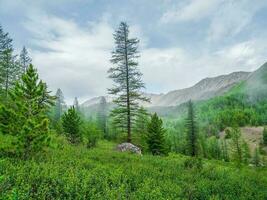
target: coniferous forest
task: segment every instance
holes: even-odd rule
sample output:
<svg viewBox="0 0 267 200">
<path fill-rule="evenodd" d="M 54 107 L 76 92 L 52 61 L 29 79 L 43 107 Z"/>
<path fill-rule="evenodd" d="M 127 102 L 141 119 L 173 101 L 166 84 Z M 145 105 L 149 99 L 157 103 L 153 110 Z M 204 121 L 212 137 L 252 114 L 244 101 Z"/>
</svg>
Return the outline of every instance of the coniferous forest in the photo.
<svg viewBox="0 0 267 200">
<path fill-rule="evenodd" d="M 138 62 L 142 54 L 139 38 L 132 35 L 130 23 L 122 22 L 116 25 L 113 35 L 113 47 L 108 58 L 110 67 L 106 74 L 111 83 L 106 89 L 106 94 L 98 98 L 96 103 L 86 107 L 76 96 L 71 103 L 66 102 L 64 91 L 59 88 L 53 91 L 41 76 L 28 48 L 23 45 L 22 50 L 14 48 L 12 35 L 6 31 L 4 26 L 0 26 L 0 199 L 159 199 L 267 199 L 267 63 L 261 65 L 245 79 L 234 84 L 222 93 L 208 98 L 198 99 L 191 98 L 177 105 L 164 106 L 146 106 L 155 100 L 145 93 L 146 85 Z"/>
</svg>

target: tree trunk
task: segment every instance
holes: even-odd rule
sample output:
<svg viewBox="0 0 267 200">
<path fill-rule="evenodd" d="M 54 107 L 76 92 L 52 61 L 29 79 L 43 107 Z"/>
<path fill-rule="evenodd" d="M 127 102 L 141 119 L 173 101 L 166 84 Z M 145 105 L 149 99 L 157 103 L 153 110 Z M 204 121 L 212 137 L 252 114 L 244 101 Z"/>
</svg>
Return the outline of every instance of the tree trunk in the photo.
<svg viewBox="0 0 267 200">
<path fill-rule="evenodd" d="M 127 43 L 126 27 L 124 27 L 124 31 L 125 53 L 125 59 L 126 75 L 126 84 L 127 92 L 126 90 L 127 94 L 127 142 L 131 142 L 131 117 L 130 106 L 129 85 L 129 77 L 128 60 Z"/>
</svg>

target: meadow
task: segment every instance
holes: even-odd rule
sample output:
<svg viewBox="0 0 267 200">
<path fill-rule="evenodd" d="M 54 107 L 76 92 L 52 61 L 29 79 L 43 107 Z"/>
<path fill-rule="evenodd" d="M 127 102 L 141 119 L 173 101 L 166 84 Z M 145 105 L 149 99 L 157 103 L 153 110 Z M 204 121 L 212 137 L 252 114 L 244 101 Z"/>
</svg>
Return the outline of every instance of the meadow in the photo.
<svg viewBox="0 0 267 200">
<path fill-rule="evenodd" d="M 225 163 L 221 161 L 187 157 L 187 156 L 176 154 L 171 154 L 165 157 L 146 155 L 140 156 L 127 153 L 118 152 L 114 150 L 115 144 L 111 142 L 100 141 L 97 147 L 93 149 L 89 149 L 82 145 L 74 146 L 68 144 L 63 137 L 58 137 L 53 140 L 60 140 L 62 145 L 57 145 L 58 141 L 54 142 L 52 146 L 47 150 L 46 155 L 40 155 L 30 160 L 22 160 L 3 157 L 0 160 L 0 199 L 24 199 L 26 200 L 35 199 L 115 199 L 227 199 L 231 200 L 238 199 L 267 199 L 267 193 L 266 187 L 267 183 L 267 170 L 263 168 L 257 168 L 246 166 L 237 167 L 234 163 Z"/>
</svg>

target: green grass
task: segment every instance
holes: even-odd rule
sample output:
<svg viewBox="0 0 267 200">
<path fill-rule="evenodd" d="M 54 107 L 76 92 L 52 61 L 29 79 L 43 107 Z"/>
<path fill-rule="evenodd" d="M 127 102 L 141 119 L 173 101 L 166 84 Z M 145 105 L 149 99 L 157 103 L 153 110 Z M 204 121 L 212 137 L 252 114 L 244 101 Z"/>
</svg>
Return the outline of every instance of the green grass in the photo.
<svg viewBox="0 0 267 200">
<path fill-rule="evenodd" d="M 191 161 L 188 157 L 179 155 L 172 154 L 167 157 L 155 157 L 147 155 L 141 156 L 125 153 L 121 153 L 114 151 L 114 144 L 102 141 L 96 149 L 89 150 L 82 146 L 72 146 L 65 144 L 51 149 L 46 153 L 46 157 L 39 157 L 34 160 L 23 161 L 15 159 L 1 157 L 0 162 L 0 199 L 108 199 L 219 199 L 267 199 L 267 171 L 263 169 L 257 169 L 245 167 L 240 169 L 231 164 L 224 163 L 219 161 L 203 161 L 203 167 L 195 167 L 195 161 Z M 194 164 L 190 167 L 184 164 L 189 162 Z"/>
</svg>

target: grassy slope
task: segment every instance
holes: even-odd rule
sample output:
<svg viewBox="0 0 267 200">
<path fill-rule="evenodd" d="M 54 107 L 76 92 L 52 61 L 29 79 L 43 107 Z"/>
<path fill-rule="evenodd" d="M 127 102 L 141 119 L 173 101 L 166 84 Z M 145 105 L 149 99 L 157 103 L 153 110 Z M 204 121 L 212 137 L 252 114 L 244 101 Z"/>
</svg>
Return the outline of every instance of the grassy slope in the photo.
<svg viewBox="0 0 267 200">
<path fill-rule="evenodd" d="M 203 169 L 191 168 L 184 167 L 184 161 L 189 158 L 178 155 L 171 155 L 167 157 L 153 157 L 148 155 L 142 156 L 133 155 L 126 153 L 119 153 L 114 151 L 114 144 L 105 142 L 101 142 L 99 146 L 95 149 L 89 150 L 82 146 L 74 147 L 66 144 L 61 147 L 55 147 L 47 152 L 47 159 L 39 158 L 39 161 L 21 161 L 4 158 L 0 158 L 0 199 L 190 199 L 267 199 L 267 171 L 263 169 L 255 169 L 246 167 L 239 169 L 232 165 L 217 161 L 204 161 Z"/>
</svg>

